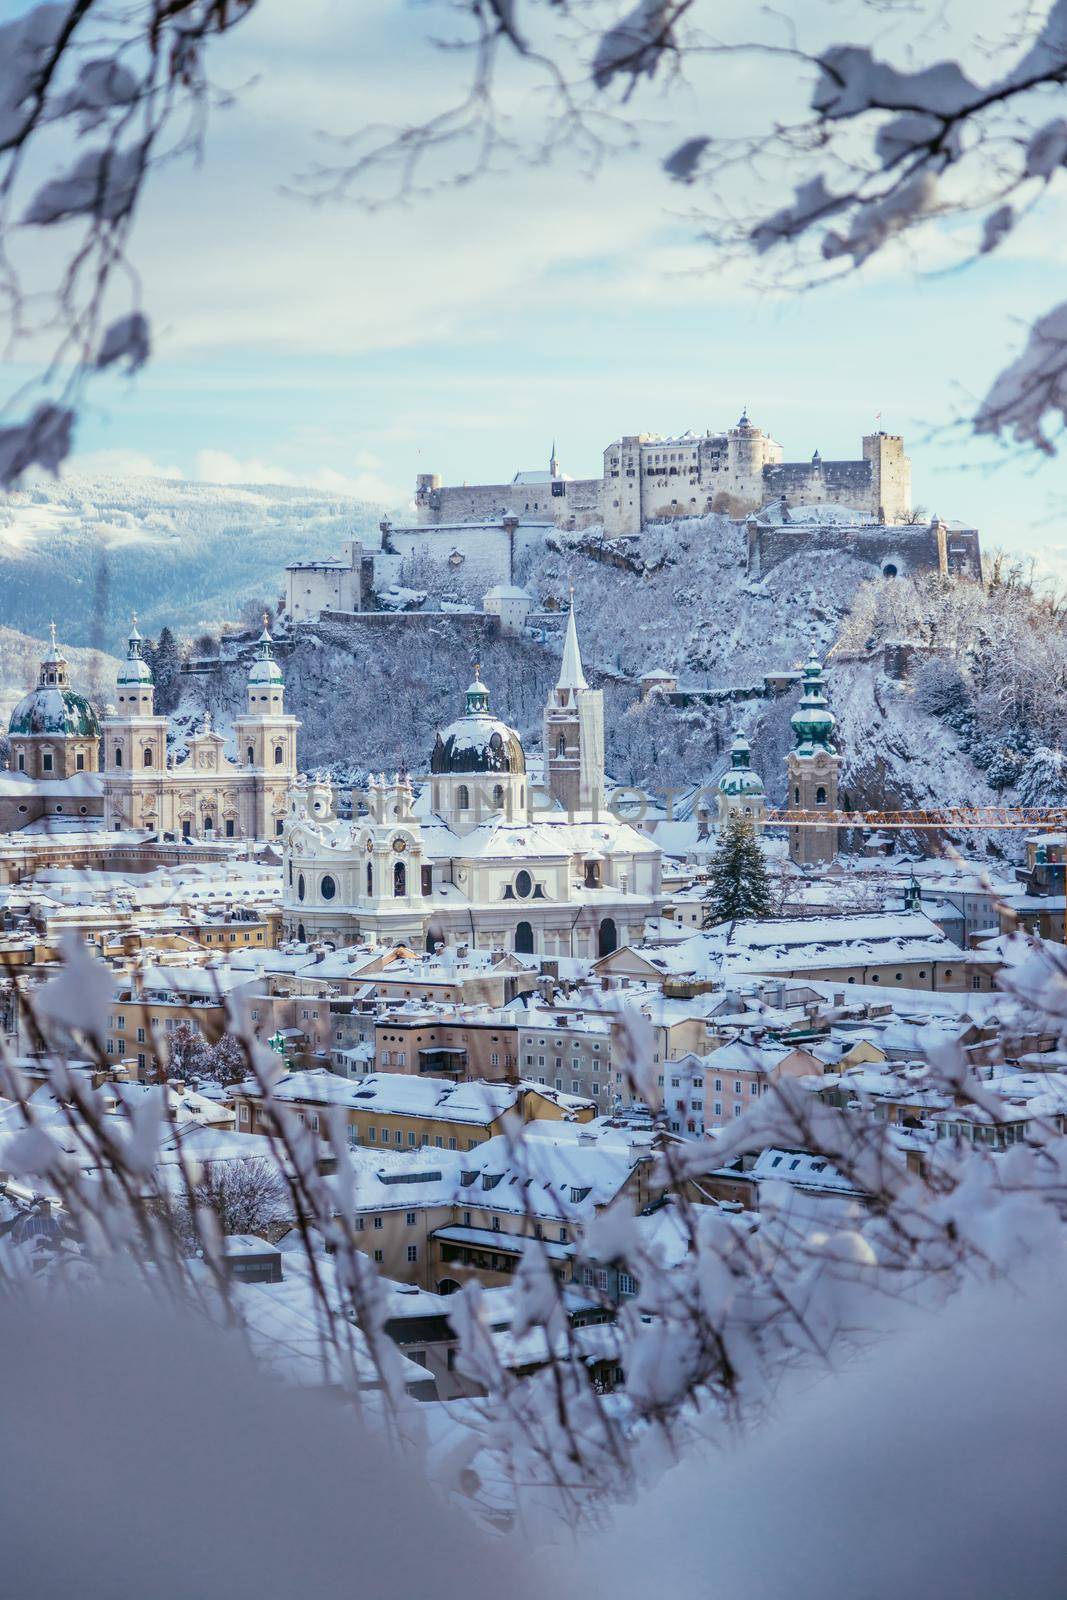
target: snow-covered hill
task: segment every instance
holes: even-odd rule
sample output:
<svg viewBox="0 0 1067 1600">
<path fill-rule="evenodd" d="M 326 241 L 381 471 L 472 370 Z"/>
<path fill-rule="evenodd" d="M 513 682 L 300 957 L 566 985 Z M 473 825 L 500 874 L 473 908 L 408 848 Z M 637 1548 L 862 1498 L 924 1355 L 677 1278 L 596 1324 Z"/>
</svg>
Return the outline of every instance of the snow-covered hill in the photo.
<svg viewBox="0 0 1067 1600">
<path fill-rule="evenodd" d="M 66 640 L 82 645 L 120 646 L 131 611 L 138 611 L 144 632 L 155 633 L 165 623 L 188 634 L 236 615 L 245 600 L 277 600 L 287 561 L 337 554 L 345 537 L 368 536 L 376 545 L 381 509 L 340 495 L 278 486 L 220 486 L 165 479 L 69 479 L 56 484 L 38 484 L 0 499 L 0 625 L 41 636 L 54 616 Z"/>
</svg>

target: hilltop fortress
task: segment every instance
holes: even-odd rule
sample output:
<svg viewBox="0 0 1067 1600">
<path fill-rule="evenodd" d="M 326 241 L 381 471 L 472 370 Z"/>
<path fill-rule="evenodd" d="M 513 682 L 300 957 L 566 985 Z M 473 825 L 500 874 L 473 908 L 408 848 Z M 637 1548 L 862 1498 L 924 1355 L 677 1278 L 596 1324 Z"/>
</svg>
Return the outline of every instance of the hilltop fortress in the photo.
<svg viewBox="0 0 1067 1600">
<path fill-rule="evenodd" d="M 784 462 L 782 446 L 743 414 L 735 426 L 721 433 L 686 433 L 672 439 L 650 434 L 627 435 L 606 446 L 600 478 L 575 479 L 562 472 L 554 444 L 547 471 L 519 471 L 509 484 L 445 486 L 437 474 L 420 474 L 415 497 L 419 524 L 425 526 L 514 518 L 552 523 L 561 529 L 576 530 L 600 524 L 608 536 L 633 535 L 648 523 L 718 512 L 739 519 L 768 506 L 832 505 L 846 508 L 879 525 L 907 524 L 911 518 L 911 469 L 902 437 L 878 431 L 863 438 L 861 459 L 824 461 L 818 451 L 806 462 Z"/>
</svg>

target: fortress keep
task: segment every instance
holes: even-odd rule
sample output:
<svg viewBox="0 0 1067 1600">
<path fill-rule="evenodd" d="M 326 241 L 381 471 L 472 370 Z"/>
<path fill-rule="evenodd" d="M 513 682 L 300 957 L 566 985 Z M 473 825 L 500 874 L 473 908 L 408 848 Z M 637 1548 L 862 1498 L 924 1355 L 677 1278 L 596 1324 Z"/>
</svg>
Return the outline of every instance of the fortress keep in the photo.
<svg viewBox="0 0 1067 1600">
<path fill-rule="evenodd" d="M 719 512 L 739 519 L 768 505 L 839 505 L 882 525 L 908 523 L 911 516 L 911 469 L 902 437 L 880 431 L 864 436 L 859 460 L 824 460 L 817 450 L 806 462 L 784 462 L 782 446 L 743 413 L 735 426 L 723 432 L 685 433 L 675 438 L 642 433 L 618 438 L 604 450 L 602 476 L 578 480 L 562 472 L 554 443 L 547 471 L 520 471 L 508 484 L 445 486 L 436 474 L 420 474 L 416 486 L 417 517 L 421 525 L 491 520 L 507 516 L 543 522 L 573 531 L 601 523 L 609 536 L 636 534 L 649 522 Z"/>
</svg>

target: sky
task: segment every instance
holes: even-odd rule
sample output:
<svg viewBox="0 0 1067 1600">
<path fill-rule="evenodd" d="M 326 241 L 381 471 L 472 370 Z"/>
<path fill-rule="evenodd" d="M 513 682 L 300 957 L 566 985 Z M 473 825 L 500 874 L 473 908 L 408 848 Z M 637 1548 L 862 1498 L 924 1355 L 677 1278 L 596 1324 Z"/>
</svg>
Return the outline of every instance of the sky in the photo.
<svg viewBox="0 0 1067 1600">
<path fill-rule="evenodd" d="M 213 77 L 234 101 L 210 112 L 202 160 L 178 159 L 157 172 L 131 248 L 153 329 L 154 360 L 137 378 L 96 382 L 79 422 L 74 470 L 158 473 L 225 482 L 272 481 L 331 487 L 403 509 L 419 472 L 439 472 L 446 482 L 499 482 L 546 463 L 554 439 L 565 472 L 598 475 L 604 446 L 620 434 L 728 428 L 744 409 L 784 445 L 786 459 L 858 457 L 862 434 L 878 425 L 903 434 L 913 461 L 914 500 L 932 512 L 979 526 L 986 545 L 1035 553 L 1050 570 L 1067 572 L 1062 465 L 972 442 L 961 420 L 1019 345 L 1026 322 L 1059 299 L 1058 203 L 1002 254 L 964 271 L 947 271 L 936 250 L 922 259 L 898 257 L 836 285 L 785 296 L 755 285 L 748 265 L 723 265 L 698 238 L 700 191 L 669 183 L 659 163 L 684 136 L 746 126 L 774 87 L 765 62 L 748 60 L 680 88 L 651 84 L 633 98 L 639 142 L 587 176 L 569 151 L 547 166 L 530 163 L 521 147 L 494 175 L 376 210 L 333 200 L 312 204 L 296 180 L 317 162 L 344 159 L 337 138 L 376 120 L 420 116 L 456 89 L 463 61 L 428 44 L 428 31 L 445 32 L 440 3 L 261 0 L 253 15 L 214 46 Z M 504 85 L 520 137 L 536 124 L 538 103 L 520 80 Z M 850 11 L 870 22 L 862 7 L 830 5 L 825 14 L 840 33 Z M 45 252 L 63 240 L 33 239 L 26 248 Z M 0 18 L 25 9 L 14 0 L 0 0 Z M 720 0 L 715 17 L 748 10 Z M 816 14 L 818 0 L 802 0 L 795 12 Z"/>
</svg>

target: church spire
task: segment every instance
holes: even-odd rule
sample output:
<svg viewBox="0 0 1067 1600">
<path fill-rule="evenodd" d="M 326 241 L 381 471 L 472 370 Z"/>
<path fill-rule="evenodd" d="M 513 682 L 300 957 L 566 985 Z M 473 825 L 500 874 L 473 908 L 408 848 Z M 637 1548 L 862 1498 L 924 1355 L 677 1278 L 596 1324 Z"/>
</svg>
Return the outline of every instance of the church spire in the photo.
<svg viewBox="0 0 1067 1600">
<path fill-rule="evenodd" d="M 573 588 L 571 592 L 571 600 L 560 672 L 557 689 L 570 691 L 583 690 L 588 687 L 582 665 L 576 629 Z"/>
<path fill-rule="evenodd" d="M 558 478 L 560 474 L 559 462 L 557 452 L 556 440 L 553 438 L 549 466 L 550 476 L 554 479 Z"/>
</svg>

